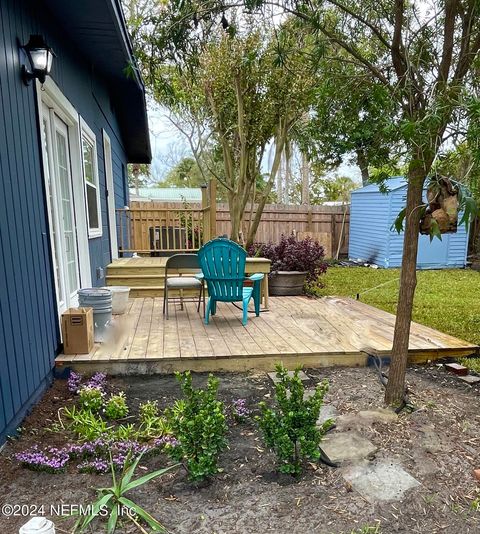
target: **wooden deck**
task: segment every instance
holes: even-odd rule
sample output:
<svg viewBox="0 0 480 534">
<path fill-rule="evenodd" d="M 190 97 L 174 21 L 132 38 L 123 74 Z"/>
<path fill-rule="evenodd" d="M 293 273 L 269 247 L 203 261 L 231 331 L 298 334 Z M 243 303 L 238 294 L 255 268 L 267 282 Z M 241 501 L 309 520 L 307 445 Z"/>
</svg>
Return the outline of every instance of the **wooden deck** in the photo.
<svg viewBox="0 0 480 534">
<path fill-rule="evenodd" d="M 241 312 L 231 304 L 220 303 L 210 324 L 206 326 L 194 303 L 188 302 L 182 311 L 179 303 L 170 302 L 170 320 L 165 320 L 162 312 L 163 298 L 139 298 L 130 300 L 128 314 L 115 318 L 110 341 L 96 346 L 90 354 L 68 356 L 60 355 L 57 359 L 57 367 L 66 366 L 85 371 L 103 370 L 113 374 L 168 372 L 190 369 L 196 371 L 241 371 L 251 369 L 271 370 L 279 360 L 290 366 L 301 364 L 307 367 L 318 367 L 335 365 L 361 366 L 366 364 L 367 356 L 365 352 L 388 356 L 391 349 L 395 316 L 355 300 L 331 297 L 313 300 L 303 297 L 278 297 L 270 299 L 270 310 L 257 317 L 252 313 L 245 328 L 241 323 Z M 421 325 L 414 323 L 411 332 L 409 353 L 411 362 L 420 362 L 450 356 L 468 355 L 479 351 L 477 346 Z"/>
</svg>

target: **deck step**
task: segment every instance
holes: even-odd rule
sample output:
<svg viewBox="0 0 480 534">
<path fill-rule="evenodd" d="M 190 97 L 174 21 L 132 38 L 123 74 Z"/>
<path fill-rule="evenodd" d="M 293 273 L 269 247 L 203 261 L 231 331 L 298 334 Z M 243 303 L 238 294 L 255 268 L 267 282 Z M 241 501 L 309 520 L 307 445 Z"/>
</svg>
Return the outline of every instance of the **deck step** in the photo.
<svg viewBox="0 0 480 534">
<path fill-rule="evenodd" d="M 130 298 L 159 297 L 163 297 L 164 293 L 164 288 L 163 284 L 158 286 L 140 286 L 130 287 Z M 198 290 L 184 290 L 183 293 L 185 297 L 189 298 L 198 296 Z M 169 296 L 174 297 L 179 295 L 178 291 L 169 290 Z"/>
<path fill-rule="evenodd" d="M 162 266 L 140 266 L 136 267 L 132 266 L 111 266 L 111 265 L 107 267 L 107 271 L 108 275 L 120 276 L 137 275 L 141 276 L 142 275 L 163 275 L 165 272 L 165 268 Z"/>
</svg>

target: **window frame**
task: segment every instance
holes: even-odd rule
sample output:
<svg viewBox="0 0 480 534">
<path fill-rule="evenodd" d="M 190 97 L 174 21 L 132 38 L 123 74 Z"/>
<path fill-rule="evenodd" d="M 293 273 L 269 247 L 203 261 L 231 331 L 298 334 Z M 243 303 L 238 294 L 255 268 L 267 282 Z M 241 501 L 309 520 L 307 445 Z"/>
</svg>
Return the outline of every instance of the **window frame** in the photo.
<svg viewBox="0 0 480 534">
<path fill-rule="evenodd" d="M 80 134 L 81 156 L 82 173 L 85 197 L 87 226 L 88 230 L 88 238 L 90 239 L 102 237 L 103 233 L 101 200 L 97 148 L 95 134 L 87 124 L 83 118 L 80 118 Z M 84 139 L 92 145 L 93 151 L 93 160 L 92 162 L 94 183 L 87 181 L 85 170 L 85 163 L 83 149 Z M 96 191 L 98 227 L 91 227 L 89 214 L 88 193 L 87 187 L 94 187 Z"/>
</svg>

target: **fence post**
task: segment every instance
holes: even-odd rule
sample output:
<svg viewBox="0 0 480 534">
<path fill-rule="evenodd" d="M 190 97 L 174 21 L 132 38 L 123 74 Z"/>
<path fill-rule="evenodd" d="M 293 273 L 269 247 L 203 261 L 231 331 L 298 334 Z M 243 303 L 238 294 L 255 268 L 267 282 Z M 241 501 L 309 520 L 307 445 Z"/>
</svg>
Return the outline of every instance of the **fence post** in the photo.
<svg viewBox="0 0 480 534">
<path fill-rule="evenodd" d="M 216 228 L 217 218 L 217 211 L 216 192 L 217 186 L 216 179 L 209 179 L 209 195 L 210 217 L 210 239 L 216 238 L 217 234 Z"/>
<path fill-rule="evenodd" d="M 202 209 L 203 229 L 203 242 L 205 243 L 211 239 L 210 218 L 210 211 L 208 197 L 208 188 L 207 184 L 201 184 L 201 192 L 202 198 L 201 205 Z"/>
<path fill-rule="evenodd" d="M 307 214 L 307 232 L 312 232 L 313 230 L 312 225 L 313 217 L 312 208 L 309 204 Z"/>
</svg>

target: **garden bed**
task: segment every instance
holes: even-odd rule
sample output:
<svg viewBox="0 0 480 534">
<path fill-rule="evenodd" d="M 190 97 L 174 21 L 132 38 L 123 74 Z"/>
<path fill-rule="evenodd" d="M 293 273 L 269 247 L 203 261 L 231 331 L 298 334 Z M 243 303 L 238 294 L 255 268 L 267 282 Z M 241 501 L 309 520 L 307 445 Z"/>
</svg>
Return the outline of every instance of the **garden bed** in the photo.
<svg viewBox="0 0 480 534">
<path fill-rule="evenodd" d="M 343 479 L 344 467 L 337 469 L 310 464 L 299 479 L 277 473 L 274 455 L 265 448 L 260 432 L 253 421 L 238 424 L 229 419 L 229 446 L 221 455 L 219 465 L 224 470 L 210 481 L 196 484 L 188 481 L 186 474 L 181 468 L 132 491 L 133 499 L 159 519 L 173 533 L 231 533 L 282 532 L 333 534 L 356 532 L 368 526 L 385 534 L 404 533 L 478 533 L 480 526 L 480 512 L 475 509 L 475 501 L 480 495 L 472 470 L 480 466 L 479 434 L 480 414 L 479 388 L 465 385 L 436 366 L 411 368 L 408 373 L 411 399 L 419 409 L 411 415 L 403 414 L 397 420 L 387 423 L 376 422 L 359 428 L 360 434 L 379 448 L 374 459 L 399 463 L 421 484 L 408 492 L 403 501 L 369 503 Z M 33 445 L 63 447 L 66 443 L 65 434 L 49 431 L 57 420 L 57 409 L 74 402 L 65 382 L 58 379 L 25 422 L 19 439 L 10 441 L 0 455 L 0 503 L 33 505 L 88 504 L 95 498 L 94 488 L 109 485 L 110 475 L 79 474 L 75 466 L 68 466 L 65 473 L 53 474 L 26 470 L 12 457 Z M 372 369 L 329 369 L 307 371 L 312 386 L 325 376 L 330 380 L 330 389 L 325 400 L 336 408 L 338 415 L 381 407 L 383 391 Z M 110 386 L 125 391 L 133 416 L 142 402 L 156 399 L 163 410 L 181 395 L 178 383 L 172 376 L 142 376 L 110 379 Z M 259 401 L 271 402 L 275 389 L 264 373 L 258 374 L 220 374 L 219 396 L 229 407 L 235 399 L 244 398 L 248 408 L 255 410 Z M 142 459 L 140 474 L 166 466 L 171 462 L 164 454 Z M 24 517 L 0 517 L 1 532 L 12 532 L 27 521 Z M 70 523 L 53 518 L 59 532 L 67 532 Z M 194 383 L 205 385 L 206 375 L 194 375 Z M 132 527 L 117 532 L 135 532 Z M 98 525 L 91 532 L 102 532 Z"/>
</svg>

